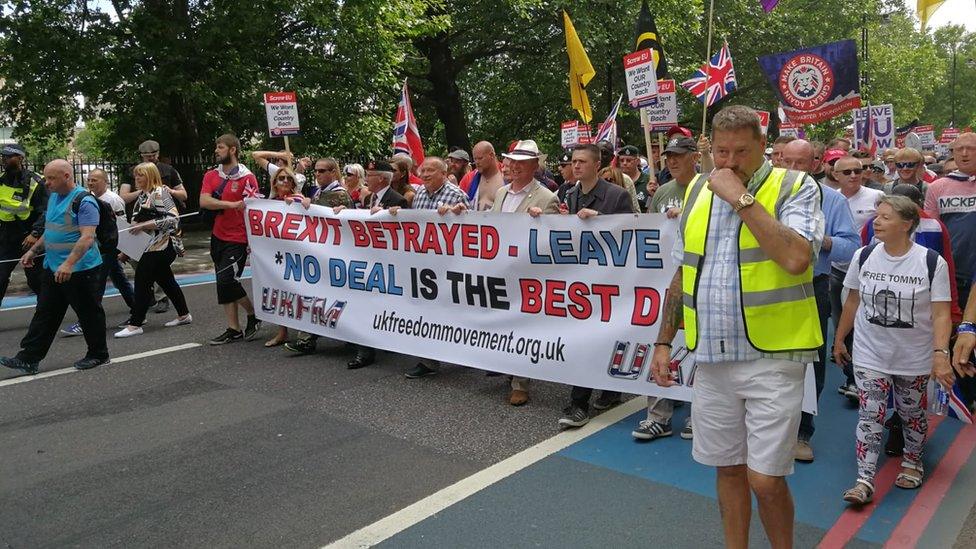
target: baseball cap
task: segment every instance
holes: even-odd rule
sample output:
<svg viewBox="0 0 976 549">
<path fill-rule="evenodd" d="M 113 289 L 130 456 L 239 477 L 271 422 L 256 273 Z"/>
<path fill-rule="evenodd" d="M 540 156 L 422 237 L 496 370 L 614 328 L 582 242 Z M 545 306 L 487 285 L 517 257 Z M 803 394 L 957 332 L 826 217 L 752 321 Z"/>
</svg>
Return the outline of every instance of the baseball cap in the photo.
<svg viewBox="0 0 976 549">
<path fill-rule="evenodd" d="M 465 161 L 466 162 L 471 162 L 470 157 L 466 151 L 462 149 L 458 149 L 450 152 L 447 156 L 448 158 Z"/>
<path fill-rule="evenodd" d="M 16 143 L 7 143 L 0 151 L 0 155 L 7 156 L 19 156 L 23 157 L 26 156 L 26 152 L 20 144 Z"/>
<path fill-rule="evenodd" d="M 668 131 L 666 135 L 669 138 L 676 135 L 680 135 L 685 137 L 692 138 L 692 131 L 686 128 L 677 125 L 671 127 Z"/>
<path fill-rule="evenodd" d="M 146 140 L 141 143 L 138 148 L 138 152 L 141 154 L 150 154 L 159 152 L 159 142 L 152 140 Z"/>
<path fill-rule="evenodd" d="M 848 155 L 848 153 L 842 150 L 838 149 L 828 149 L 824 154 L 822 159 L 824 163 L 830 164 L 838 159 Z"/>
<path fill-rule="evenodd" d="M 891 192 L 892 195 L 907 197 L 918 205 L 921 205 L 923 201 L 922 193 L 915 185 L 902 183 L 894 186 Z"/>
<path fill-rule="evenodd" d="M 365 169 L 368 171 L 385 172 L 393 173 L 394 171 L 393 167 L 387 160 L 381 159 L 376 159 L 378 160 L 373 160 L 368 163 Z"/>
<path fill-rule="evenodd" d="M 636 146 L 632 145 L 627 145 L 618 150 L 617 156 L 629 156 L 636 157 L 640 155 L 640 151 Z"/>
<path fill-rule="evenodd" d="M 697 152 L 698 148 L 696 143 L 692 138 L 684 136 L 674 137 L 668 142 L 664 152 L 665 154 L 670 153 L 683 154 L 691 152 Z"/>
</svg>

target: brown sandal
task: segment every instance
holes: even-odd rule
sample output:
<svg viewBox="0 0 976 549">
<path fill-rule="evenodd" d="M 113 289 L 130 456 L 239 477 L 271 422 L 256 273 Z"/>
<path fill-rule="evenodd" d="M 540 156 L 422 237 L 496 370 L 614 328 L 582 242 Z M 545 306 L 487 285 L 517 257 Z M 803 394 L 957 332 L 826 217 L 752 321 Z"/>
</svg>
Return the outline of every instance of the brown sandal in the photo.
<svg viewBox="0 0 976 549">
<path fill-rule="evenodd" d="M 859 506 L 867 504 L 871 502 L 873 498 L 874 488 L 870 482 L 862 479 L 858 479 L 853 487 L 845 491 L 843 495 L 844 501 Z"/>
</svg>

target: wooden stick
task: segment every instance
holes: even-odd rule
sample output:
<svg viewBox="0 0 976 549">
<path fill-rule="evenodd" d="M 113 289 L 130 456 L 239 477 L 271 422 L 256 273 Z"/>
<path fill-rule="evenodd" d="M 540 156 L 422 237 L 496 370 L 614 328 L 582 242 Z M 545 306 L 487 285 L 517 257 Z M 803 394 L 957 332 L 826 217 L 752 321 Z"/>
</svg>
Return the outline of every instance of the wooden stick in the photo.
<svg viewBox="0 0 976 549">
<path fill-rule="evenodd" d="M 707 45 L 705 71 L 706 80 L 703 101 L 702 128 L 701 132 L 703 136 L 706 130 L 708 101 L 708 82 L 710 78 L 710 64 L 713 30 L 714 0 L 710 0 Z"/>
<path fill-rule="evenodd" d="M 660 166 L 660 170 L 663 170 L 665 167 L 665 157 L 663 153 L 665 146 L 665 139 L 663 133 L 658 133 L 659 156 Z"/>
<path fill-rule="evenodd" d="M 643 107 L 639 109 L 641 119 L 642 131 L 644 135 L 646 150 L 646 155 L 648 160 L 649 168 L 648 172 L 649 178 L 649 183 L 656 183 L 656 173 L 653 158 L 652 149 L 653 149 L 651 137 L 650 124 L 646 111 Z"/>
<path fill-rule="evenodd" d="M 289 138 L 286 134 L 284 137 L 284 141 L 285 151 L 289 153 L 290 153 L 290 149 Z"/>
</svg>

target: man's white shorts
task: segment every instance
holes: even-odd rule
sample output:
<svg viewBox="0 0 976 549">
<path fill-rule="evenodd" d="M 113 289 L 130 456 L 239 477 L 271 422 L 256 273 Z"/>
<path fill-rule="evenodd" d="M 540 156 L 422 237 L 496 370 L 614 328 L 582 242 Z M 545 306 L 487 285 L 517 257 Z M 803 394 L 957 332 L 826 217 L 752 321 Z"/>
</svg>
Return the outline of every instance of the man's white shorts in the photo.
<svg viewBox="0 0 976 549">
<path fill-rule="evenodd" d="M 797 362 L 764 358 L 754 361 L 699 364 L 694 379 L 695 401 L 692 415 L 693 429 L 693 456 L 696 461 L 708 466 L 729 466 L 746 464 L 751 470 L 770 476 L 786 476 L 794 471 L 794 451 L 800 418 L 805 369 L 805 365 Z"/>
</svg>

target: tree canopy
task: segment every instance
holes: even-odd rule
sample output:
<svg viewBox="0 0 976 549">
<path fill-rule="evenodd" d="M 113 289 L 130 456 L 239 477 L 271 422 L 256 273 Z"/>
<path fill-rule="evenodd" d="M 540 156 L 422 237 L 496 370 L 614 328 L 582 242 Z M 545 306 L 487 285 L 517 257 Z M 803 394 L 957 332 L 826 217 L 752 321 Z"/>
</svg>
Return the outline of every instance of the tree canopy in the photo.
<svg viewBox="0 0 976 549">
<path fill-rule="evenodd" d="M 562 9 L 569 11 L 597 73 L 587 90 L 598 122 L 625 87 L 621 57 L 632 49 L 638 0 L 473 0 L 465 3 L 442 0 L 113 0 L 109 3 L 81 0 L 0 0 L 0 114 L 15 126 L 16 135 L 36 147 L 54 148 L 66 142 L 79 118 L 88 125 L 75 147 L 109 156 L 131 157 L 141 139 L 157 139 L 171 155 L 194 155 L 208 151 L 215 136 L 231 130 L 254 147 L 282 147 L 267 134 L 261 94 L 274 90 L 297 90 L 303 135 L 291 143 L 298 152 L 344 156 L 387 154 L 401 82 L 408 78 L 420 130 L 428 150 L 439 151 L 485 139 L 502 146 L 517 138 L 533 138 L 551 152 L 558 148 L 558 123 L 574 117 L 569 101 Z M 917 119 L 944 128 L 952 119 L 952 59 L 955 52 L 955 123 L 961 127 L 976 122 L 976 61 L 976 35 L 954 26 L 923 33 L 902 3 L 891 0 L 784 0 L 769 14 L 763 13 L 757 0 L 717 0 L 714 41 L 729 40 L 740 88 L 723 102 L 775 111 L 775 99 L 759 68 L 756 56 L 848 38 L 860 39 L 862 26 L 868 29 L 867 85 L 861 91 L 872 104 L 893 103 L 898 125 Z M 703 1 L 650 0 L 673 79 L 684 80 L 705 60 L 706 24 Z M 680 89 L 681 122 L 697 130 L 702 106 Z M 618 119 L 624 141 L 641 139 L 637 113 L 625 108 Z M 844 115 L 813 130 L 820 137 L 836 134 L 851 118 Z"/>
</svg>

